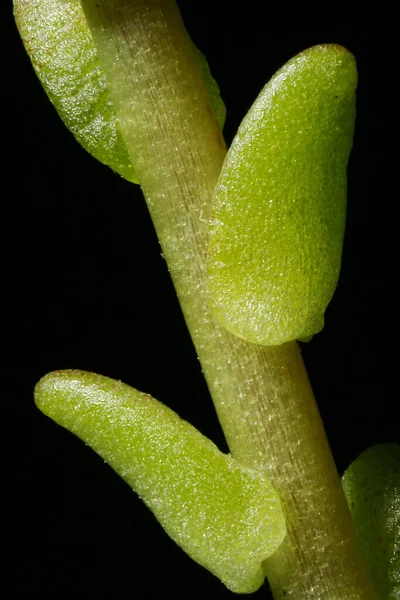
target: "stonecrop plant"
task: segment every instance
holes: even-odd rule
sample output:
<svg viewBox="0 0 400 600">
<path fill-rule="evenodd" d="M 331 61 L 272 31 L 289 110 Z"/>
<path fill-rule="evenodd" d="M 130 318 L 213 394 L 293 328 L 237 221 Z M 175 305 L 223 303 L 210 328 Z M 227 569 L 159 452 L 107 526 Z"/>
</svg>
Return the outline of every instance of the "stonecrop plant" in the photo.
<svg viewBox="0 0 400 600">
<path fill-rule="evenodd" d="M 141 186 L 231 454 L 226 454 L 170 409 L 147 394 L 106 376 L 77 370 L 57 371 L 45 375 L 34 389 L 37 408 L 90 445 L 139 495 L 171 538 L 195 560 L 219 578 L 232 592 L 251 593 L 260 588 L 266 577 L 275 600 L 400 600 L 400 446 L 390 443 L 368 448 L 339 479 L 296 341 L 308 341 L 324 327 L 324 313 L 334 293 L 340 269 L 346 215 L 346 172 L 355 126 L 356 59 L 347 49 L 331 43 L 304 49 L 281 68 L 263 88 L 242 123 L 227 152 L 222 133 L 226 110 L 205 58 L 189 38 L 174 0 L 13 0 L 16 23 L 35 70 L 62 119 L 84 148 L 127 180 Z"/>
</svg>

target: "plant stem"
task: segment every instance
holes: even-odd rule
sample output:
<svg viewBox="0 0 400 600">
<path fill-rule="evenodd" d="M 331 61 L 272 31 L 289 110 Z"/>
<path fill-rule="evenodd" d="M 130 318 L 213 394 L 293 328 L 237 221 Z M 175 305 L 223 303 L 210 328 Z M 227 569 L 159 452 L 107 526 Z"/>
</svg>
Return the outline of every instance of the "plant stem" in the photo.
<svg viewBox="0 0 400 600">
<path fill-rule="evenodd" d="M 376 598 L 357 545 L 351 519 L 297 344 L 293 342 L 277 347 L 262 347 L 244 342 L 220 328 L 209 313 L 206 296 L 205 257 L 210 200 L 226 151 L 222 136 L 212 112 L 191 45 L 174 0 L 83 0 L 84 9 L 106 74 L 126 145 L 137 173 L 191 334 L 232 455 L 242 464 L 265 472 L 279 491 L 284 507 L 288 532 L 285 540 L 278 552 L 265 562 L 265 569 L 275 598 L 344 600 Z"/>
</svg>

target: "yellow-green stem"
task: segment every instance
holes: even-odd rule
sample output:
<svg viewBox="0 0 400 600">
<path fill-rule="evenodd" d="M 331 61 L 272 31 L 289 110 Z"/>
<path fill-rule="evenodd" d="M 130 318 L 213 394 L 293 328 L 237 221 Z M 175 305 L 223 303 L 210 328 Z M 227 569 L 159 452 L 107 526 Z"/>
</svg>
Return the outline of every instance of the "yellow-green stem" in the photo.
<svg viewBox="0 0 400 600">
<path fill-rule="evenodd" d="M 206 297 L 205 258 L 210 199 L 226 152 L 223 140 L 210 106 L 184 26 L 174 0 L 82 0 L 108 81 L 123 135 L 141 184 L 171 275 L 232 455 L 244 465 L 265 471 L 275 484 L 283 501 L 288 531 L 286 539 L 279 551 L 264 564 L 275 598 L 341 600 L 376 599 L 357 546 L 353 526 L 297 344 L 292 342 L 272 349 L 248 344 L 219 327 L 209 313 Z"/>
</svg>

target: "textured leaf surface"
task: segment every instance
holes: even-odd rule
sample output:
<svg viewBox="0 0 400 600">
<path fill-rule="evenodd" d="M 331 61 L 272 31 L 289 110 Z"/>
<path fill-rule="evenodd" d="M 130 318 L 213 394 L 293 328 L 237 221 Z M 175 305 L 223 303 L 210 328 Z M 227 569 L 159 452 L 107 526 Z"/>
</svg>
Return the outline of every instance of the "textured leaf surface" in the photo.
<svg viewBox="0 0 400 600">
<path fill-rule="evenodd" d="M 352 463 L 343 476 L 343 487 L 355 524 L 360 543 L 367 559 L 372 577 L 381 600 L 400 600 L 400 444 L 382 444 L 370 448 L 364 452 Z"/>
<path fill-rule="evenodd" d="M 121 134 L 103 70 L 99 62 L 96 48 L 79 0 L 14 0 L 14 14 L 19 31 L 36 72 L 45 90 L 64 122 L 82 146 L 97 159 L 110 167 L 131 182 L 139 183 Z M 199 66 L 209 93 L 210 103 L 222 128 L 225 118 L 225 107 L 220 97 L 218 87 L 211 75 L 206 58 L 195 48 Z"/>
<path fill-rule="evenodd" d="M 63 0 L 14 0 L 14 13 L 19 31 L 36 72 L 44 88 L 62 119 L 81 145 L 97 159 L 106 164 L 130 181 L 138 182 L 119 129 L 117 118 L 114 112 L 104 73 L 100 65 L 92 37 L 86 22 L 80 2 L 70 2 Z"/>
<path fill-rule="evenodd" d="M 228 153 L 214 195 L 210 231 L 208 264 L 210 304 L 217 320 L 231 332 L 251 342 L 268 345 L 280 344 L 291 340 L 308 338 L 323 328 L 324 312 L 334 292 L 339 275 L 345 220 L 346 188 L 346 169 L 352 142 L 355 117 L 355 92 L 357 75 L 354 57 L 344 48 L 334 45 L 312 47 L 293 58 L 266 85 L 243 121 Z"/>
<path fill-rule="evenodd" d="M 38 407 L 55 421 L 80 437 L 111 465 L 139 495 L 152 511 L 170 536 L 195 560 L 215 574 L 233 591 L 243 593 L 255 591 L 265 580 L 261 562 L 276 550 L 285 535 L 285 527 L 278 497 L 271 484 L 257 473 L 242 467 L 228 455 L 222 454 L 212 442 L 162 404 L 124 384 L 102 376 L 79 371 L 51 372 L 36 385 L 35 398 Z"/>
</svg>

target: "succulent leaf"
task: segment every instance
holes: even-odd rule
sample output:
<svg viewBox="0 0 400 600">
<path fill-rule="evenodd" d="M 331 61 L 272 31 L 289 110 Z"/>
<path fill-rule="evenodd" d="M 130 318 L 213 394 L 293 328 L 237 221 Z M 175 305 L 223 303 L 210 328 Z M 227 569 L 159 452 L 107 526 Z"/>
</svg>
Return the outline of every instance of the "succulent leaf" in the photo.
<svg viewBox="0 0 400 600">
<path fill-rule="evenodd" d="M 367 560 L 371 574 L 380 598 L 384 600 L 400 600 L 400 445 L 387 443 L 374 446 L 363 452 L 349 467 L 344 474 L 342 482 L 347 501 L 354 520 L 360 544 Z"/>
<path fill-rule="evenodd" d="M 215 317 L 227 330 L 248 341 L 265 345 L 275 345 L 296 339 L 308 339 L 323 328 L 325 310 L 333 295 L 339 275 L 344 233 L 346 201 L 346 168 L 352 144 L 355 116 L 355 92 L 357 75 L 354 57 L 344 48 L 334 45 L 321 45 L 309 49 L 296 56 L 280 69 L 264 88 L 243 121 L 227 155 L 214 193 L 209 237 L 208 278 L 209 301 Z"/>
<path fill-rule="evenodd" d="M 265 578 L 261 562 L 275 551 L 285 537 L 285 526 L 279 499 L 272 485 L 261 474 L 242 467 L 231 457 L 222 453 L 213 443 L 175 413 L 156 400 L 120 382 L 101 376 L 80 371 L 61 371 L 48 374 L 36 385 L 35 400 L 40 410 L 89 444 L 138 494 L 155 515 L 168 534 L 195 560 L 220 578 L 230 590 L 241 593 L 249 593 L 259 588 Z"/>
</svg>

